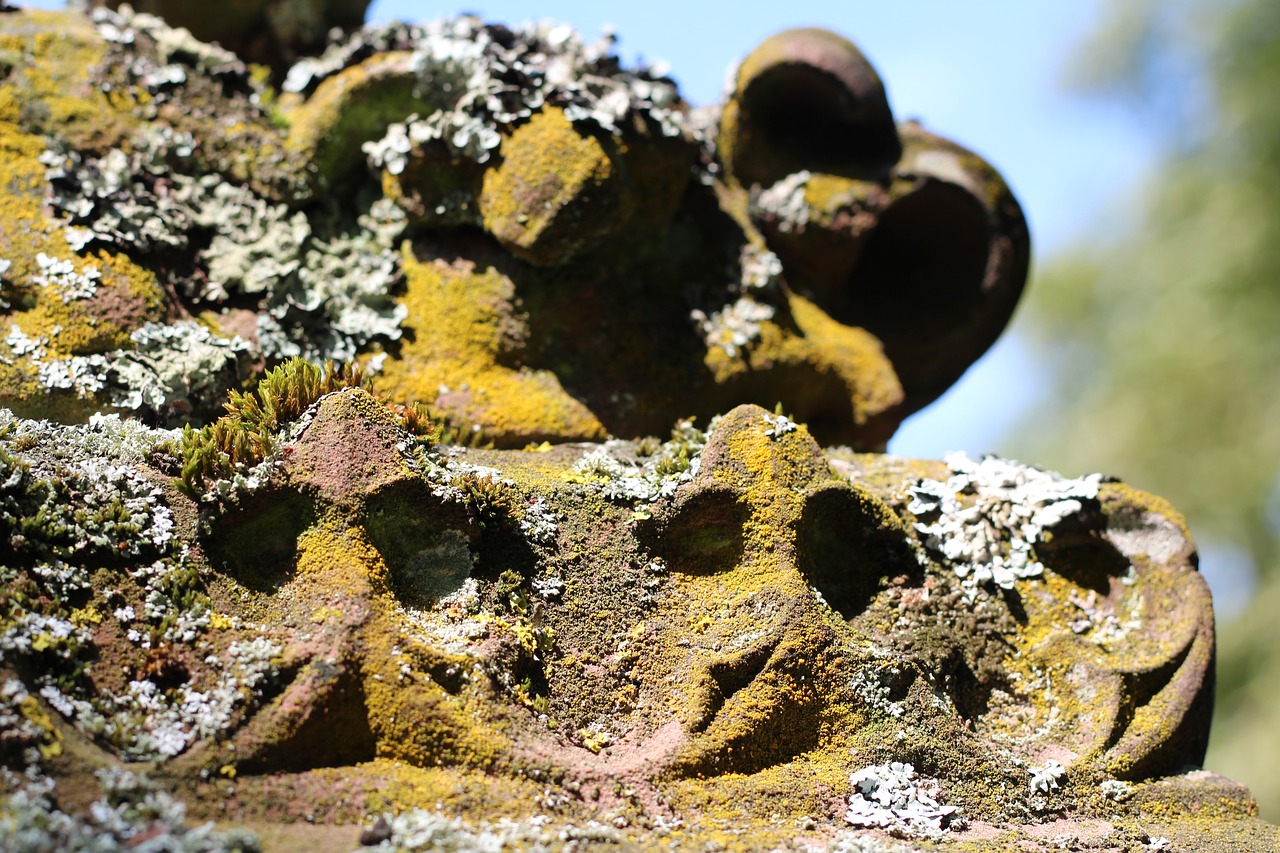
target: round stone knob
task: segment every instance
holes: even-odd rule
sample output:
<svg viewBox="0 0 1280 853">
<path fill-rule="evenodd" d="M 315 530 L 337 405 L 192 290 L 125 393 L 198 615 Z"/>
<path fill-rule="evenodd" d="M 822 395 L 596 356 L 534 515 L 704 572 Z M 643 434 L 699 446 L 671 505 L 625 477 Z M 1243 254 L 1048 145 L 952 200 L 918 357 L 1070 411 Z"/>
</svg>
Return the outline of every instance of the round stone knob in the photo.
<svg viewBox="0 0 1280 853">
<path fill-rule="evenodd" d="M 801 169 L 863 178 L 883 173 L 899 159 L 902 150 L 884 88 L 878 74 L 854 44 L 829 30 L 793 29 L 771 36 L 746 57 L 738 69 L 734 89 L 723 110 L 717 143 L 730 175 L 745 187 L 755 184 L 767 186 Z"/>
</svg>

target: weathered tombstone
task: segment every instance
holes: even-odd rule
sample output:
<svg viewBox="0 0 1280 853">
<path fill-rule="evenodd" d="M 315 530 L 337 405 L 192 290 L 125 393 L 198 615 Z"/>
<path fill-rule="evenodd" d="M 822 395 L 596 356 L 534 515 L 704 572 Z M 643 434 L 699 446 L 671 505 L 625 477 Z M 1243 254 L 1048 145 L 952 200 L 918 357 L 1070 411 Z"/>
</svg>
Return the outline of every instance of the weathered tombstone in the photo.
<svg viewBox="0 0 1280 853">
<path fill-rule="evenodd" d="M 1260 850 L 1280 846 L 1243 787 L 1200 770 L 1212 708 L 1213 608 L 1183 519 L 1163 501 L 1097 475 L 1073 480 L 1001 459 L 912 461 L 877 454 L 902 418 L 939 396 L 1001 333 L 1025 282 L 1030 244 L 1020 209 L 997 173 L 974 154 L 892 116 L 880 79 L 852 43 L 822 30 L 794 30 L 767 40 L 744 59 L 724 105 L 691 110 L 671 83 L 557 27 L 514 29 L 467 19 L 336 32 L 321 55 L 291 61 L 364 4 L 239 3 L 223 18 L 187 4 L 153 4 L 261 66 L 134 9 L 0 13 L 0 299 L 0 573 L 0 744 L 4 849 L 396 849 L 969 849 Z"/>
</svg>

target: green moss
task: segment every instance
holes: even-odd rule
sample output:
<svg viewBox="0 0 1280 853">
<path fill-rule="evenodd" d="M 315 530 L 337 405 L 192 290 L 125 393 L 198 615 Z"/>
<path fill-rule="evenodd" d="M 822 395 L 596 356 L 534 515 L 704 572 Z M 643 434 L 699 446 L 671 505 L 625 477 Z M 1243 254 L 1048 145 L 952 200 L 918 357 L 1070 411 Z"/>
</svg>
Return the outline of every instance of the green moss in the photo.
<svg viewBox="0 0 1280 853">
<path fill-rule="evenodd" d="M 301 359 L 291 359 L 265 375 L 254 392 L 233 391 L 226 405 L 227 414 L 202 429 L 184 428 L 182 439 L 182 484 L 189 495 L 199 494 L 212 480 L 229 477 L 236 469 L 250 467 L 264 460 L 275 449 L 278 432 L 324 395 L 346 387 L 360 387 L 369 390 L 369 384 L 358 365 L 350 363 L 338 367 L 330 362 L 322 369 Z M 418 429 L 422 428 L 424 420 L 420 409 L 410 406 L 406 419 Z"/>
</svg>

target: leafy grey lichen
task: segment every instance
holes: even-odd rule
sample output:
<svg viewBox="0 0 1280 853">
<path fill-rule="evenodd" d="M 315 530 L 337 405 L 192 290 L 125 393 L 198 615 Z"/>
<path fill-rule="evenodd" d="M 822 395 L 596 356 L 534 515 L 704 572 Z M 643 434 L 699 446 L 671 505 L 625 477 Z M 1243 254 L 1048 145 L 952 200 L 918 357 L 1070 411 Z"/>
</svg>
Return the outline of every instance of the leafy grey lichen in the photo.
<svg viewBox="0 0 1280 853">
<path fill-rule="evenodd" d="M 184 28 L 172 27 L 159 17 L 145 13 L 137 13 L 127 4 L 122 4 L 117 11 L 100 6 L 93 8 L 91 18 L 101 36 L 110 43 L 125 46 L 135 46 L 144 39 L 152 44 L 159 67 L 141 68 L 140 73 L 148 76 L 153 94 L 159 94 L 169 87 L 185 81 L 187 68 L 201 75 L 219 77 L 232 76 L 247 77 L 247 69 L 235 54 L 217 45 L 200 41 Z"/>
<path fill-rule="evenodd" d="M 525 508 L 519 522 L 519 527 L 522 533 L 531 541 L 537 544 L 546 545 L 553 544 L 558 532 L 559 515 L 548 506 L 544 498 L 540 497 Z"/>
<path fill-rule="evenodd" d="M 798 429 L 799 425 L 783 414 L 765 414 L 764 419 L 768 425 L 764 431 L 764 435 L 776 439 L 792 432 Z"/>
<path fill-rule="evenodd" d="M 773 306 L 748 297 L 741 298 L 709 314 L 700 309 L 691 310 L 690 316 L 697 325 L 708 349 L 720 348 L 730 357 L 736 357 L 741 349 L 759 338 L 760 332 L 760 323 L 770 320 L 775 316 L 776 310 Z"/>
<path fill-rule="evenodd" d="M 1099 783 L 1099 790 L 1104 797 L 1118 803 L 1123 802 L 1130 798 L 1133 792 L 1133 788 L 1132 784 L 1121 780 L 1111 779 L 1106 779 Z"/>
<path fill-rule="evenodd" d="M 1027 768 L 1030 775 L 1029 786 L 1032 794 L 1048 794 L 1059 789 L 1061 780 L 1066 776 L 1066 768 L 1058 760 L 1050 760 L 1041 766 Z"/>
<path fill-rule="evenodd" d="M 13 356 L 36 368 L 39 381 L 47 388 L 70 391 L 84 398 L 98 397 L 104 404 L 135 413 L 149 412 L 164 422 L 186 423 L 194 411 L 210 411 L 224 398 L 227 391 L 239 383 L 247 372 L 251 354 L 249 344 L 238 337 L 228 339 L 217 336 L 204 327 L 188 320 L 170 324 L 145 324 L 130 335 L 135 348 L 81 356 L 57 357 L 50 353 L 48 336 L 28 337 L 17 323 L 12 325 L 4 341 Z"/>
<path fill-rule="evenodd" d="M 1075 480 L 989 455 L 977 463 L 963 454 L 949 454 L 945 460 L 954 475 L 945 482 L 922 478 L 911 490 L 912 500 L 907 510 L 922 520 L 915 528 L 926 536 L 925 544 L 953 568 L 971 598 L 984 585 L 993 584 L 1003 589 L 1012 589 L 1018 580 L 1042 575 L 1044 566 L 1035 558 L 1034 547 L 1044 532 L 1083 510 L 1085 501 L 1096 501 L 1101 475 L 1094 474 Z"/>
<path fill-rule="evenodd" d="M 179 161 L 192 155 L 196 146 L 189 134 L 177 133 L 166 127 L 157 127 L 139 136 L 128 153 L 116 147 L 97 157 L 87 156 L 56 143 L 40 157 L 50 189 L 50 206 L 67 217 L 66 238 L 70 247 L 77 252 L 96 244 L 144 253 L 165 249 L 185 249 L 192 224 L 189 207 L 169 197 L 167 176 L 171 157 Z"/>
<path fill-rule="evenodd" d="M 217 647 L 207 637 L 214 615 L 194 586 L 187 546 L 177 540 L 174 515 L 161 488 L 141 467 L 159 443 L 176 439 L 175 432 L 150 429 L 118 416 L 95 416 L 87 426 L 66 426 L 22 420 L 0 410 L 0 527 L 7 531 L 7 564 L 0 572 L 0 664 L 10 670 L 36 672 L 25 686 L 82 732 L 132 760 L 174 756 L 196 741 L 223 732 L 258 698 L 272 678 L 279 647 L 264 638 Z M 126 679 L 119 689 L 82 677 L 95 656 L 93 627 L 114 620 L 115 631 L 139 649 L 180 648 L 203 665 L 188 673 L 182 683 L 163 690 L 143 673 Z M 103 588 L 94 575 L 103 566 L 121 566 L 111 588 Z"/>
<path fill-rule="evenodd" d="M 283 652 L 281 647 L 263 637 L 245 643 L 232 643 L 223 657 L 212 656 L 204 662 L 209 667 L 208 684 L 200 685 L 189 681 L 167 690 L 160 689 L 154 682 L 143 678 L 131 681 L 120 696 L 102 689 L 89 699 L 64 694 L 52 684 L 45 684 L 40 693 L 52 707 L 87 733 L 118 745 L 121 755 L 128 760 L 151 760 L 176 756 L 196 741 L 219 734 L 231 726 L 238 710 L 258 700 L 277 674 L 272 660 Z M 208 626 L 208 619 L 189 628 L 197 632 Z"/>
<path fill-rule="evenodd" d="M 53 740 L 51 734 L 32 712 L 37 708 L 35 699 L 19 679 L 9 678 L 0 687 L 0 758 L 5 766 L 22 769 L 38 768 Z"/>
<path fill-rule="evenodd" d="M 691 310 L 689 316 L 702 336 L 708 349 L 721 349 L 731 358 L 737 357 L 744 348 L 759 339 L 761 324 L 775 318 L 783 297 L 781 260 L 772 252 L 749 244 L 742 247 L 734 258 L 727 259 L 726 280 L 731 282 L 729 292 L 734 301 L 722 304 L 724 289 L 718 288 L 695 301 L 704 304 Z"/>
<path fill-rule="evenodd" d="M 748 243 L 742 247 L 739 257 L 741 271 L 738 277 L 738 290 L 742 293 L 773 293 L 777 291 L 783 276 L 783 264 L 775 253 L 766 249 L 762 249 Z"/>
<path fill-rule="evenodd" d="M 147 257 L 161 251 L 186 251 L 200 246 L 191 265 L 161 271 L 189 299 L 219 305 L 243 294 L 259 298 L 259 345 L 262 353 L 277 360 L 299 354 L 314 360 L 348 360 L 371 342 L 398 340 L 406 311 L 391 295 L 401 276 L 395 244 L 406 222 L 403 212 L 385 198 L 374 201 L 355 217 L 323 204 L 295 211 L 217 173 L 202 171 L 191 137 L 159 127 L 143 131 L 130 155 L 116 149 L 96 158 L 73 152 L 46 152 L 44 159 L 53 206 L 68 217 L 67 239 L 76 250 L 97 243 Z M 59 386 L 93 394 L 107 385 L 101 357 L 59 365 L 49 378 Z M 87 292 L 90 270 L 64 270 L 69 262 L 50 260 L 50 282 L 58 285 L 64 299 Z"/>
<path fill-rule="evenodd" d="M 31 279 L 38 286 L 54 289 L 65 305 L 77 300 L 88 299 L 94 295 L 101 277 L 100 271 L 96 266 L 88 265 L 81 267 L 73 260 L 62 258 L 53 258 L 40 251 L 35 258 L 38 270 Z"/>
<path fill-rule="evenodd" d="M 31 779 L 0 770 L 0 790 L 8 795 L 0 804 L 0 848 L 13 853 L 40 853 L 53 850 L 69 853 L 123 853 L 127 851 L 165 851 L 169 853 L 253 853 L 261 849 L 255 837 L 245 831 L 218 831 L 211 822 L 194 828 L 184 827 L 185 806 L 138 774 L 116 769 L 99 771 L 102 796 L 90 805 L 83 815 L 70 815 L 59 808 L 54 780 L 42 777 Z"/>
<path fill-rule="evenodd" d="M 372 846 L 364 846 L 362 850 L 385 851 L 409 851 L 430 850 L 453 851 L 495 851 L 511 849 L 546 850 L 619 843 L 623 838 L 617 829 L 597 821 L 589 821 L 581 825 L 557 823 L 538 819 L 524 820 L 502 819 L 472 823 L 458 817 L 425 810 L 409 810 L 396 815 L 383 815 L 378 822 L 383 839 Z"/>
<path fill-rule="evenodd" d="M 1067 623 L 1073 632 L 1104 648 L 1110 648 L 1125 639 L 1130 632 L 1141 628 L 1144 597 L 1140 592 L 1128 595 L 1119 604 L 1104 596 L 1100 597 L 1095 590 L 1090 590 L 1086 596 L 1073 590 L 1068 599 L 1079 611 L 1079 616 Z M 1129 574 L 1120 579 L 1126 585 L 1131 585 L 1135 579 L 1131 569 Z"/>
<path fill-rule="evenodd" d="M 259 337 L 264 353 L 277 358 L 301 356 L 313 361 L 346 361 L 371 342 L 399 340 L 408 309 L 390 296 L 400 281 L 399 259 L 393 248 L 406 223 L 404 213 L 388 200 L 380 199 L 359 215 L 354 229 L 343 229 L 326 239 L 314 234 L 309 242 L 297 273 L 274 288 L 259 321 Z"/>
<path fill-rule="evenodd" d="M 215 335 L 206 327 L 189 320 L 170 324 L 148 323 L 130 334 L 136 348 L 109 354 L 111 399 L 116 405 L 131 411 L 148 410 L 167 414 L 165 421 L 186 420 L 192 411 L 211 411 L 247 373 L 251 352 L 249 344 L 238 336 L 228 339 Z"/>
<path fill-rule="evenodd" d="M 827 849 L 827 853 L 919 853 L 919 848 L 906 846 L 890 842 L 884 842 L 860 832 L 844 830 Z"/>
<path fill-rule="evenodd" d="M 883 829 L 898 837 L 913 838 L 939 838 L 947 829 L 962 828 L 964 821 L 959 807 L 939 804 L 940 786 L 936 780 L 919 777 L 910 763 L 892 762 L 886 765 L 869 766 L 850 775 L 850 783 L 853 788 L 845 820 L 853 826 Z"/>
<path fill-rule="evenodd" d="M 767 217 L 777 230 L 783 233 L 794 233 L 803 232 L 809 221 L 809 207 L 806 197 L 807 185 L 812 176 L 806 169 L 786 176 L 766 189 L 754 191 L 751 196 L 750 209 L 753 218 Z"/>
<path fill-rule="evenodd" d="M 331 42 L 321 56 L 301 58 L 289 69 L 282 87 L 283 92 L 309 95 L 324 80 L 376 54 L 405 49 L 422 35 L 423 26 L 396 21 L 387 23 L 369 25 L 349 33 L 344 33 L 338 40 Z"/>
<path fill-rule="evenodd" d="M 381 49 L 412 50 L 412 66 L 418 81 L 415 93 L 423 105 L 418 113 L 390 126 L 383 138 L 365 145 L 372 167 L 400 174 L 412 149 L 437 139 L 455 155 L 486 163 L 501 145 L 501 131 L 519 124 L 546 105 L 561 107 L 569 121 L 618 135 L 633 116 L 641 117 L 665 137 L 686 134 L 682 101 L 674 84 L 651 69 L 624 70 L 612 50 L 614 42 L 610 35 L 593 45 L 585 45 L 571 27 L 542 22 L 512 29 L 467 16 L 412 26 L 383 27 L 354 34 L 347 45 L 333 45 L 320 60 L 304 60 L 289 71 L 285 89 L 304 92 L 320 79 L 371 54 L 367 46 L 375 42 Z"/>
<path fill-rule="evenodd" d="M 575 471 L 587 478 L 590 486 L 599 490 L 604 497 L 614 501 L 647 503 L 673 495 L 680 485 L 692 481 L 700 469 L 702 449 L 715 421 L 706 433 L 693 426 L 692 420 L 679 421 L 673 430 L 671 439 L 664 443 L 651 455 L 641 461 L 631 456 L 632 444 L 619 441 L 609 441 L 586 453 L 574 464 Z"/>
<path fill-rule="evenodd" d="M 304 246 L 311 234 L 311 225 L 303 212 L 291 213 L 285 205 L 272 203 L 244 187 L 229 183 L 221 175 L 211 174 L 196 178 L 180 177 L 178 196 L 194 225 L 212 231 L 212 240 L 200 256 L 208 272 L 208 282 L 199 297 L 216 302 L 224 301 L 230 293 L 273 294 L 279 283 L 287 280 L 299 270 Z"/>
<path fill-rule="evenodd" d="M 902 693 L 895 690 L 895 683 L 901 681 L 902 670 L 897 666 L 887 663 L 870 663 L 860 668 L 850 680 L 849 687 L 868 706 L 896 719 L 901 718 L 906 711 L 906 707 L 901 700 L 903 695 L 895 699 L 895 693 Z"/>
</svg>

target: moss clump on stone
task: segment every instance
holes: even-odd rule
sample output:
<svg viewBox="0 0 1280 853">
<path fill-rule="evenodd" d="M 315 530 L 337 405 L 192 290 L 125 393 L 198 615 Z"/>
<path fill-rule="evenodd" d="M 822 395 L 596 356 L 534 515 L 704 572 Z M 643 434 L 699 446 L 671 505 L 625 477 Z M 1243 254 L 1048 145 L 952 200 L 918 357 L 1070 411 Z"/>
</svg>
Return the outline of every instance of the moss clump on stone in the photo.
<svg viewBox="0 0 1280 853">
<path fill-rule="evenodd" d="M 322 368 L 301 359 L 291 359 L 266 374 L 252 392 L 233 391 L 225 406 L 227 414 L 203 428 L 184 427 L 181 445 L 183 487 L 190 495 L 199 494 L 211 480 L 228 478 L 236 470 L 254 466 L 266 459 L 276 448 L 280 430 L 298 418 L 314 403 L 325 395 L 344 388 L 371 388 L 370 382 L 358 364 L 348 363 L 339 366 L 329 362 Z M 413 434 L 431 438 L 438 436 L 438 430 L 423 406 L 412 404 L 394 409 L 404 427 Z"/>
</svg>

